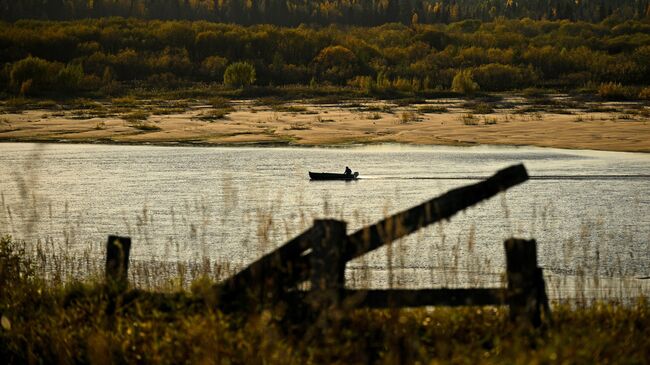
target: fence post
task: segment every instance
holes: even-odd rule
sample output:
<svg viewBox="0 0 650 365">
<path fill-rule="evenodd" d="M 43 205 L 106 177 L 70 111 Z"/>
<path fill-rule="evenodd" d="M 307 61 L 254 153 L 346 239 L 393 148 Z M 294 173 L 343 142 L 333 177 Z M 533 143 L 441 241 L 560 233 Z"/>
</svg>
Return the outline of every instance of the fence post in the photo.
<svg viewBox="0 0 650 365">
<path fill-rule="evenodd" d="M 343 258 L 344 245 L 347 241 L 346 222 L 334 220 L 315 220 L 314 227 L 318 231 L 322 233 L 321 239 L 317 239 L 312 242 L 311 265 L 310 281 L 311 285 L 311 291 L 309 296 L 309 300 L 314 310 L 321 311 L 330 308 L 334 309 L 340 307 L 344 285 L 344 280 L 345 262 Z"/>
<path fill-rule="evenodd" d="M 131 244 L 131 238 L 109 235 L 107 243 L 107 249 L 105 277 L 106 282 L 109 288 L 115 289 L 119 291 L 124 291 L 128 285 L 128 270 L 129 256 Z"/>
<path fill-rule="evenodd" d="M 511 238 L 504 242 L 506 254 L 507 276 L 507 302 L 510 312 L 510 319 L 514 321 L 525 321 L 531 324 L 535 327 L 541 326 L 541 313 L 542 307 L 548 311 L 548 304 L 545 291 L 545 286 L 541 268 L 537 267 L 536 240 L 526 240 Z"/>
</svg>

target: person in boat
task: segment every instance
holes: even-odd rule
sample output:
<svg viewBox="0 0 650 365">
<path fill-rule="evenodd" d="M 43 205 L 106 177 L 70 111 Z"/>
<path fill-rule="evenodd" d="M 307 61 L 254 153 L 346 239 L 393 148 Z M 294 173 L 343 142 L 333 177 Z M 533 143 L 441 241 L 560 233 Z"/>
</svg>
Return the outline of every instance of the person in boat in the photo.
<svg viewBox="0 0 650 365">
<path fill-rule="evenodd" d="M 346 175 L 350 175 L 352 174 L 352 170 L 347 166 L 346 165 L 345 172 L 344 174 Z"/>
</svg>

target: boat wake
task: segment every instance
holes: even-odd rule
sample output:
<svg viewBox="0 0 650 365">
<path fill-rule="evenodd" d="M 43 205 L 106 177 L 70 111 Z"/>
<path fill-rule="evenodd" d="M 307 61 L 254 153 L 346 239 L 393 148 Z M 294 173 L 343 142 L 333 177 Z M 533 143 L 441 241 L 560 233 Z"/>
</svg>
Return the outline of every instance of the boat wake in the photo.
<svg viewBox="0 0 650 365">
<path fill-rule="evenodd" d="M 650 181 L 650 175 L 538 175 L 529 177 L 530 180 L 547 180 L 554 181 L 573 180 L 588 181 L 611 180 L 629 180 Z M 388 176 L 359 176 L 358 180 L 482 180 L 487 178 L 487 176 L 414 176 L 410 177 Z"/>
</svg>

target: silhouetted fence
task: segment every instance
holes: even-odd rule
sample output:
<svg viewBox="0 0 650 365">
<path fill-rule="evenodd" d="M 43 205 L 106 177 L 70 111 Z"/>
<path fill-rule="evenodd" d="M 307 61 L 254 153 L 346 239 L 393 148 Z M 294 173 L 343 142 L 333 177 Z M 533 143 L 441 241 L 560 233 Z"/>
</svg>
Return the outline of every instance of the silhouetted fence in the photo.
<svg viewBox="0 0 650 365">
<path fill-rule="evenodd" d="M 311 228 L 214 287 L 219 307 L 225 311 L 242 310 L 250 311 L 272 306 L 282 302 L 320 312 L 363 307 L 378 308 L 393 307 L 481 305 L 509 305 L 512 320 L 524 319 L 537 327 L 542 323 L 542 311 L 550 315 L 542 271 L 537 265 L 536 244 L 535 240 L 507 239 L 505 243 L 507 288 L 439 289 L 350 290 L 345 288 L 345 266 L 347 262 L 438 221 L 451 218 L 454 214 L 527 180 L 529 175 L 521 163 L 499 171 L 491 177 L 478 183 L 452 190 L 438 197 L 384 219 L 348 235 L 345 222 L 334 220 L 316 220 Z M 106 274 L 108 282 L 120 288 L 126 288 L 130 238 L 110 236 L 108 241 Z M 301 289 L 309 282 L 309 290 Z"/>
</svg>

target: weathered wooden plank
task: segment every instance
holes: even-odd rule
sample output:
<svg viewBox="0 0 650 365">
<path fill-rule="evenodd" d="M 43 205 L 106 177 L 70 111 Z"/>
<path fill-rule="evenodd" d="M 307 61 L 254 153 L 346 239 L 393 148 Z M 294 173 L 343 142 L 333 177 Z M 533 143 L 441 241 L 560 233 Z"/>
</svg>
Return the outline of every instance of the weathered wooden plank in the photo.
<svg viewBox="0 0 650 365">
<path fill-rule="evenodd" d="M 506 294 L 505 289 L 496 288 L 486 289 L 456 289 L 442 288 L 440 289 L 418 289 L 414 290 L 404 289 L 380 290 L 345 290 L 344 295 L 344 306 L 376 308 L 401 307 L 442 306 L 459 306 L 474 305 L 478 306 L 491 305 L 504 305 Z"/>
<path fill-rule="evenodd" d="M 438 197 L 425 202 L 419 205 L 396 214 L 370 226 L 364 228 L 350 235 L 350 242 L 344 256 L 348 261 L 367 253 L 385 244 L 405 236 L 438 221 L 450 218 L 457 213 L 516 185 L 528 180 L 528 174 L 523 164 L 517 164 L 501 170 L 489 178 L 485 180 L 475 184 L 454 189 Z"/>
</svg>

